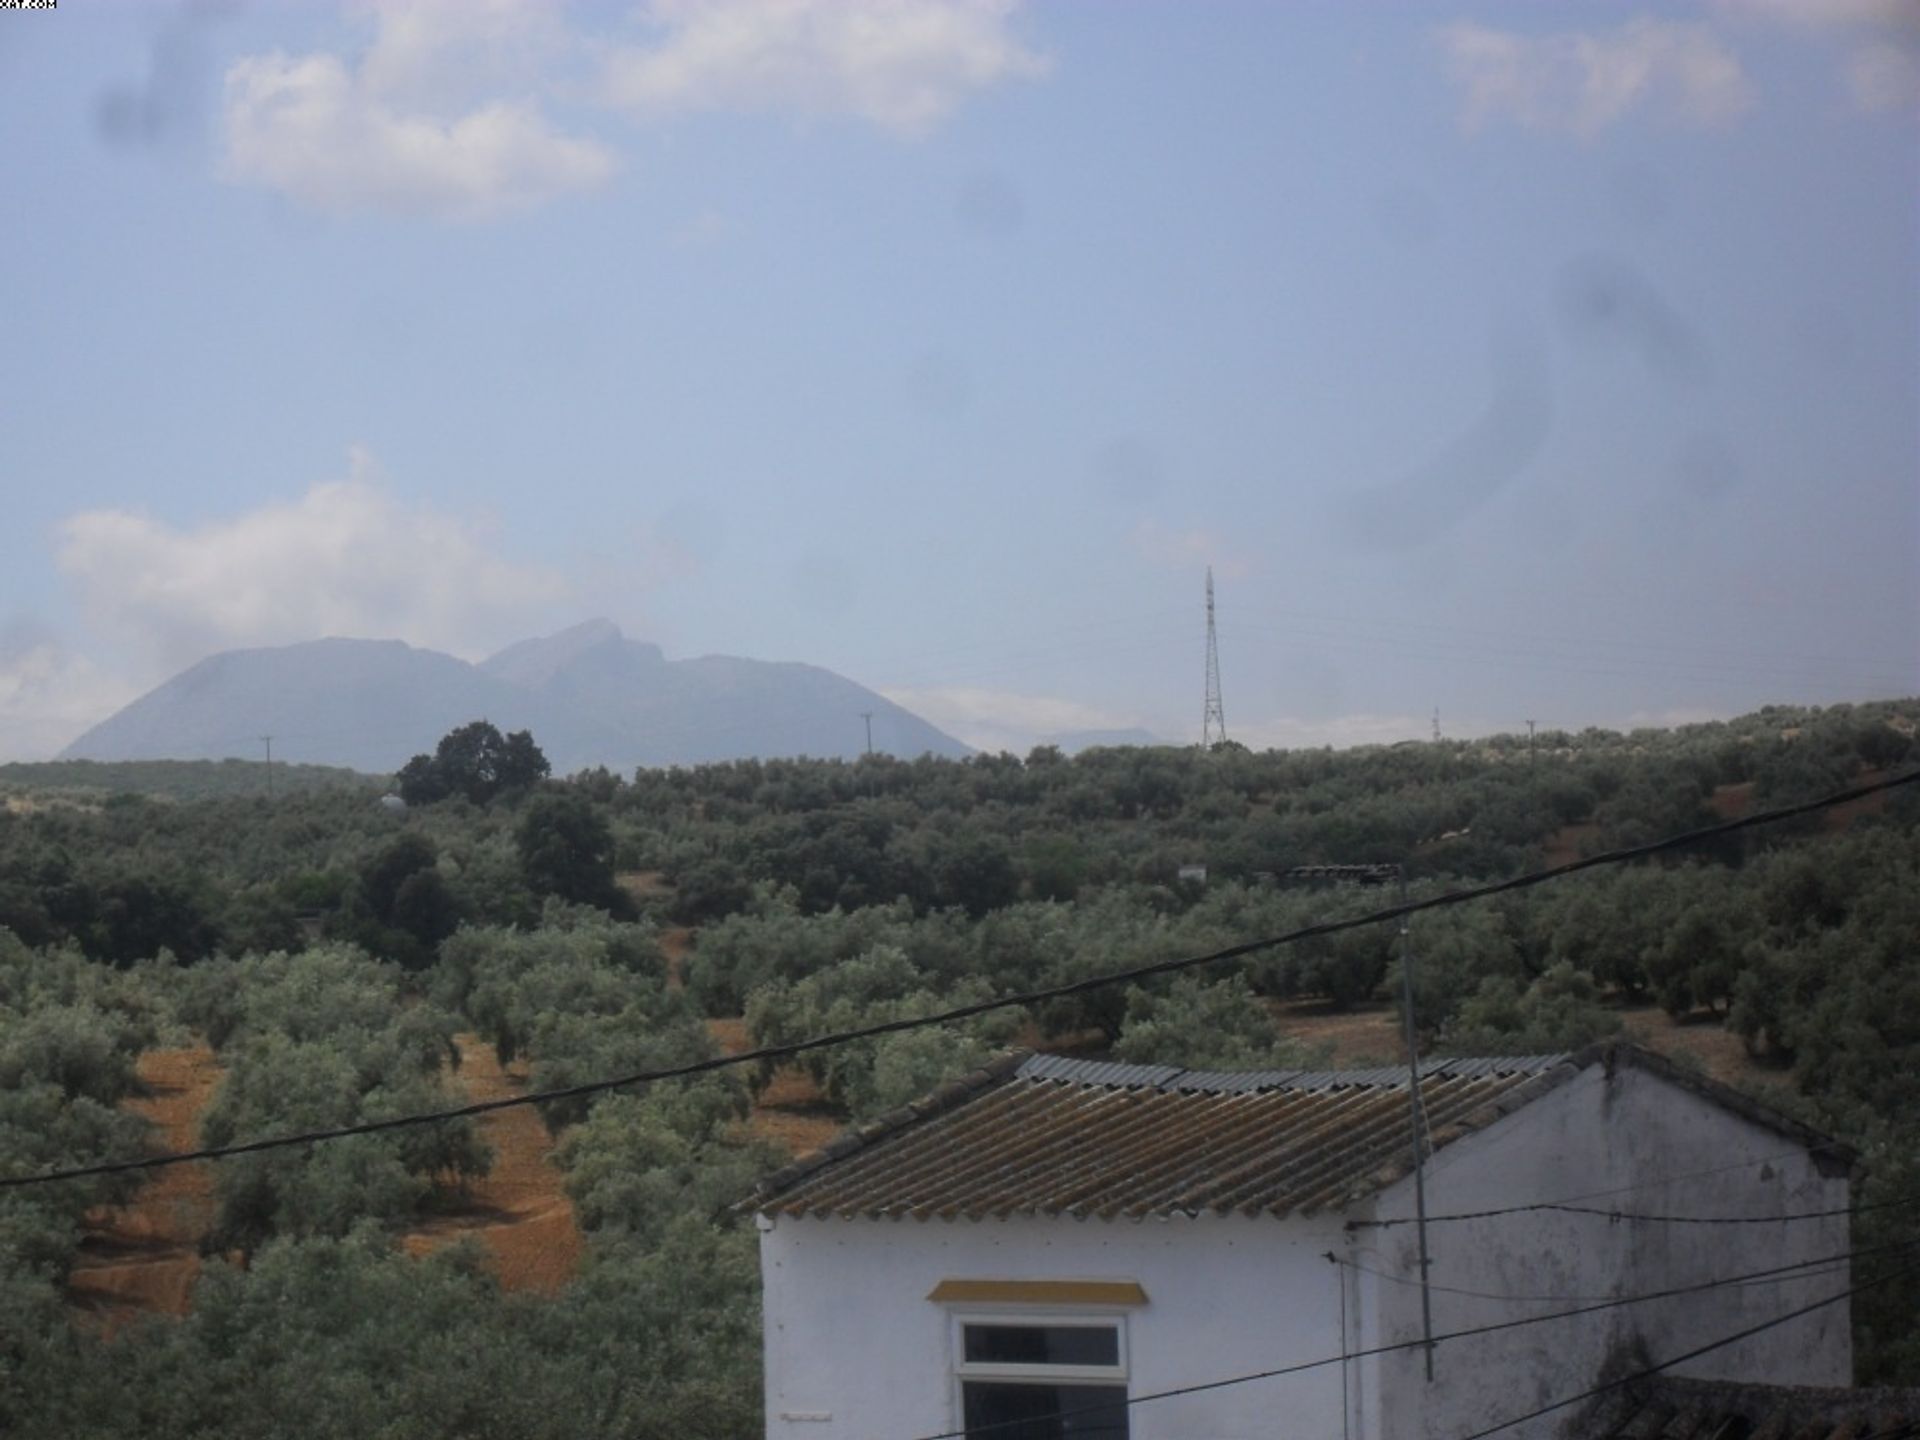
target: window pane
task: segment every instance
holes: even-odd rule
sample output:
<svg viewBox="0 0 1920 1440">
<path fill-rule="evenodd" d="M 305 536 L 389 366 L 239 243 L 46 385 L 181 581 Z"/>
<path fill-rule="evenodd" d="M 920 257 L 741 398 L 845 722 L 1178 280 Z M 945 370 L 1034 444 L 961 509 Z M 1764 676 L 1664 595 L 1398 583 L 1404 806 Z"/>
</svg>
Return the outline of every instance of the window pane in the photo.
<svg viewBox="0 0 1920 1440">
<path fill-rule="evenodd" d="M 964 1358 L 968 1363 L 1023 1364 L 1049 1364 L 1083 1366 L 1117 1366 L 1119 1362 L 1117 1326 L 964 1325 Z"/>
<path fill-rule="evenodd" d="M 1029 1384 L 994 1381 L 967 1381 L 963 1383 L 964 1428 L 970 1440 L 1127 1440 L 1129 1430 L 1124 1386 Z"/>
</svg>

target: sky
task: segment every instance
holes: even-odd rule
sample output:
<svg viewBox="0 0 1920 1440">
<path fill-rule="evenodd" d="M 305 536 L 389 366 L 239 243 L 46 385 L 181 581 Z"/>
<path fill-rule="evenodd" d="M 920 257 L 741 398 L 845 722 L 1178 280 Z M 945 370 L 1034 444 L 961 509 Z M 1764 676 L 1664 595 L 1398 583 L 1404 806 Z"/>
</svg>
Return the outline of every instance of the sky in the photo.
<svg viewBox="0 0 1920 1440">
<path fill-rule="evenodd" d="M 1201 736 L 1207 573 L 1213 569 L 1227 733 L 1251 745 L 1348 744 L 1541 728 L 1681 723 L 1781 703 L 1823 704 L 1920 693 L 1920 13 L 1913 0 L 1704 0 L 1700 5 L 1177 3 L 1172 0 L 389 0 L 63 0 L 54 11 L 0 11 L 0 485 L 0 759 L 34 759 L 207 653 L 338 635 L 393 638 L 470 657 L 598 615 L 679 658 L 710 653 L 819 663 L 879 690 L 973 744 L 1018 751 L 1053 732 L 1140 726 L 1173 743 Z"/>
</svg>

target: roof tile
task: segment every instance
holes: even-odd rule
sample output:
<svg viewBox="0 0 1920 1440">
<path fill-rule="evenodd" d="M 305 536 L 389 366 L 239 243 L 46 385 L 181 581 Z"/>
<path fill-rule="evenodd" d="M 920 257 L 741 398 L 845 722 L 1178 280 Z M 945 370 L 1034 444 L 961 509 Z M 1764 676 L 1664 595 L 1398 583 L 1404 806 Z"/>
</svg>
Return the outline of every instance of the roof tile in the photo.
<svg viewBox="0 0 1920 1440">
<path fill-rule="evenodd" d="M 831 1142 L 822 1161 L 795 1164 L 762 1183 L 758 1206 L 774 1214 L 972 1219 L 1028 1214 L 1118 1217 L 1211 1213 L 1284 1214 L 1335 1209 L 1409 1172 L 1406 1079 L 1404 1070 L 1208 1072 L 1015 1054 L 947 1086 L 915 1105 Z M 1561 1082 L 1574 1068 L 1564 1055 L 1424 1062 L 1422 1088 L 1430 1135 L 1437 1146 L 1493 1122 L 1511 1100 Z"/>
</svg>

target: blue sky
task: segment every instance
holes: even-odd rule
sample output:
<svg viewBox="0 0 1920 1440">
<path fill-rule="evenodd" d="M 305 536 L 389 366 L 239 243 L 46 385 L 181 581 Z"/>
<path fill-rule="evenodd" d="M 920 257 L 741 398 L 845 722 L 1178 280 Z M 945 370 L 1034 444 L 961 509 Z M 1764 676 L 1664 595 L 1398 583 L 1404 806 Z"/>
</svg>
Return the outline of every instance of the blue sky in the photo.
<svg viewBox="0 0 1920 1440">
<path fill-rule="evenodd" d="M 1447 732 L 1650 722 L 1920 692 L 1920 8 L 1893 0 L 1729 0 L 1697 6 L 1180 4 L 1125 0 L 712 0 L 142 5 L 68 0 L 56 12 L 0 12 L 0 185 L 0 477 L 0 758 L 44 756 L 113 707 L 212 650 L 341 634 L 396 637 L 469 656 L 600 613 L 678 656 L 717 652 L 818 662 L 876 687 L 974 743 L 1019 748 L 1050 731 L 1132 725 L 1191 741 L 1201 722 L 1203 570 L 1215 567 L 1228 731 L 1254 744 L 1348 743 Z"/>
</svg>

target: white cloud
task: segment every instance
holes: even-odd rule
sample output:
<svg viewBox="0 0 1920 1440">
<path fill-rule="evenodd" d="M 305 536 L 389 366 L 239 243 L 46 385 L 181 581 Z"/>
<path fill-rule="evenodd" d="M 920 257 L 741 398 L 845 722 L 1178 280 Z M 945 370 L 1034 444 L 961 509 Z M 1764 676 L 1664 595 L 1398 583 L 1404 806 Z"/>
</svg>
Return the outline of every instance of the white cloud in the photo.
<svg viewBox="0 0 1920 1440">
<path fill-rule="evenodd" d="M 1439 37 L 1451 77 L 1464 94 L 1462 121 L 1469 131 L 1503 119 L 1529 129 L 1569 132 L 1589 138 L 1640 108 L 1655 107 L 1693 124 L 1725 124 L 1752 105 L 1755 91 L 1736 56 L 1702 23 L 1654 20 L 1643 16 L 1601 33 L 1569 32 L 1534 37 L 1462 21 L 1444 28 Z"/>
<path fill-rule="evenodd" d="M 1818 32 L 1850 44 L 1841 74 L 1844 86 L 1857 109 L 1867 112 L 1882 112 L 1920 105 L 1920 5 L 1911 0 L 1715 0 L 1715 9 L 1730 20 L 1756 20 Z"/>
<path fill-rule="evenodd" d="M 493 553 L 479 529 L 463 519 L 423 506 L 406 506 L 368 478 L 368 464 L 359 457 L 349 479 L 315 485 L 302 497 L 184 531 L 126 509 L 75 514 L 60 526 L 58 562 L 79 588 L 89 617 L 109 636 L 134 648 L 163 674 L 224 648 L 302 641 L 329 635 L 390 638 L 474 656 L 564 611 L 572 597 L 571 583 L 553 572 L 518 564 Z"/>
<path fill-rule="evenodd" d="M 132 699 L 139 688 L 104 671 L 86 657 L 74 653 L 50 632 L 17 624 L 0 629 L 0 762 L 49 759 L 81 732 Z"/>
<path fill-rule="evenodd" d="M 1077 731 L 1147 728 L 1173 744 L 1195 744 L 1199 737 L 1197 713 L 1189 725 L 1146 722 L 1140 716 L 1089 705 L 1068 698 L 973 687 L 881 687 L 882 695 L 979 749 L 1023 754 L 1048 736 Z M 1253 720 L 1229 718 L 1229 738 L 1256 750 L 1385 745 L 1430 737 L 1431 717 L 1411 714 L 1357 713 L 1319 718 L 1272 716 Z M 1500 727 L 1477 721 L 1460 721 L 1447 724 L 1447 738 L 1470 738 L 1495 733 Z"/>
<path fill-rule="evenodd" d="M 1124 729 L 1138 726 L 1139 719 L 1060 697 L 1032 695 L 983 687 L 881 687 L 881 695 L 969 744 L 984 751 L 1023 754 L 1047 736 L 1082 730 Z"/>
<path fill-rule="evenodd" d="M 225 81 L 226 168 L 230 178 L 279 190 L 305 207 L 327 213 L 373 212 L 464 221 L 490 219 L 601 184 L 617 167 L 612 151 L 595 141 L 563 134 L 546 118 L 536 97 L 551 58 L 568 45 L 557 21 L 544 7 L 489 0 L 469 5 L 432 2 L 378 8 L 374 44 L 355 66 L 328 52 L 293 57 L 279 52 L 241 58 L 228 69 Z M 473 92 L 486 85 L 516 87 L 512 97 L 481 102 Z"/>
<path fill-rule="evenodd" d="M 1254 750 L 1318 748 L 1328 746 L 1336 748 L 1387 744 L 1430 738 L 1431 718 L 1408 715 L 1357 714 L 1314 719 L 1280 716 L 1245 724 L 1236 723 L 1229 726 L 1229 738 Z M 1488 733 L 1483 729 L 1457 729 L 1449 727 L 1449 738 Z"/>
<path fill-rule="evenodd" d="M 900 134 L 919 134 L 954 110 L 970 93 L 1013 79 L 1044 75 L 1049 63 L 1014 37 L 1009 22 L 1018 0 L 653 0 L 645 14 L 660 35 L 656 43 L 619 49 L 608 59 L 607 94 L 614 104 L 638 113 L 725 109 L 853 115 Z"/>
<path fill-rule="evenodd" d="M 225 172 L 232 180 L 278 190 L 306 208 L 329 214 L 373 213 L 456 221 L 489 220 L 604 184 L 619 166 L 615 152 L 599 140 L 562 131 L 542 106 L 556 97 L 591 100 L 641 117 L 708 108 L 852 115 L 904 135 L 925 131 L 978 89 L 1045 73 L 1048 63 L 1014 36 L 1010 21 L 1021 0 L 652 0 L 641 17 L 652 32 L 646 43 L 623 43 L 575 32 L 558 5 L 535 0 L 351 0 L 348 9 L 373 28 L 363 53 L 257 54 L 234 61 L 225 75 Z M 600 75 L 592 86 L 580 82 L 589 65 Z"/>
<path fill-rule="evenodd" d="M 375 40 L 359 67 L 360 79 L 369 92 L 408 106 L 446 112 L 472 107 L 484 95 L 502 93 L 527 95 L 545 92 L 579 49 L 560 5 L 546 0 L 353 0 L 352 8 L 375 22 Z"/>
<path fill-rule="evenodd" d="M 1730 714 L 1726 710 L 1696 706 L 1683 706 L 1659 710 L 1636 710 L 1627 715 L 1616 727 L 1623 731 L 1648 728 L 1664 730 L 1728 719 Z"/>
</svg>

